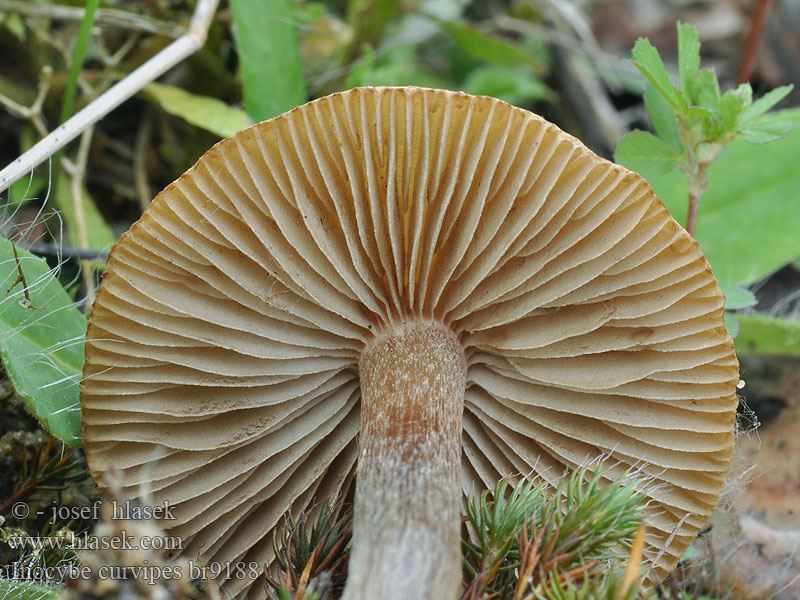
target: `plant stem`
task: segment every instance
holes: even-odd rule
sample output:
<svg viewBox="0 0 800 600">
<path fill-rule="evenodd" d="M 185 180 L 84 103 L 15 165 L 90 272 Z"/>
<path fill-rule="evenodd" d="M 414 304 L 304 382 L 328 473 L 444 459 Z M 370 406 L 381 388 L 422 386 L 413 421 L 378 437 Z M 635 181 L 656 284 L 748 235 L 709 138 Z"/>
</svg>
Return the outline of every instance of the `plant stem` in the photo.
<svg viewBox="0 0 800 600">
<path fill-rule="evenodd" d="M 449 328 L 434 321 L 413 321 L 378 336 L 362 353 L 360 364 L 361 398 L 361 426 L 352 548 L 343 600 L 455 600 L 459 593 L 462 567 L 460 546 L 462 413 L 466 380 L 466 362 L 463 348 Z"/>
<path fill-rule="evenodd" d="M 707 175 L 707 170 L 710 163 L 706 162 L 699 162 L 693 173 L 686 172 L 689 196 L 689 203 L 686 229 L 688 233 L 694 237 L 699 206 L 701 197 L 708 185 Z"/>
<path fill-rule="evenodd" d="M 759 0 L 754 14 L 751 29 L 745 47 L 745 51 L 742 60 L 737 78 L 737 84 L 745 83 L 749 81 L 752 74 L 755 57 L 758 49 L 761 36 L 766 20 L 766 15 L 773 0 Z"/>
</svg>

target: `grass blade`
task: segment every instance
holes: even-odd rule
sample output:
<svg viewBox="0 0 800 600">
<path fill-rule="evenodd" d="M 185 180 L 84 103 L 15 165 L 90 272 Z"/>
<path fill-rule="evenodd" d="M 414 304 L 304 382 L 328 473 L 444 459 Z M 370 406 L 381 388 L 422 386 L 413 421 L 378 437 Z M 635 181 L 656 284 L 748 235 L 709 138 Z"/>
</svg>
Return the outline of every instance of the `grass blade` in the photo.
<svg viewBox="0 0 800 600">
<path fill-rule="evenodd" d="M 73 114 L 74 110 L 78 77 L 83 67 L 86 55 L 92 28 L 94 24 L 96 11 L 99 5 L 99 0 L 86 0 L 85 10 L 79 33 L 72 55 L 72 59 L 59 122 L 63 123 Z"/>
</svg>

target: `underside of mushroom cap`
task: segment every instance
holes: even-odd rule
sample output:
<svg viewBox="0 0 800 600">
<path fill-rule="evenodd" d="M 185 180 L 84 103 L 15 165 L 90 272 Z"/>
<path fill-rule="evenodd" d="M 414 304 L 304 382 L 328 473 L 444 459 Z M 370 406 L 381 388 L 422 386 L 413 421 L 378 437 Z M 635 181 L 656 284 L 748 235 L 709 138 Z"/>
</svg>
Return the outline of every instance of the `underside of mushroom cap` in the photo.
<svg viewBox="0 0 800 600">
<path fill-rule="evenodd" d="M 274 530 L 288 509 L 296 512 L 346 491 L 354 478 L 359 420 L 358 357 L 376 334 L 415 319 L 436 320 L 451 328 L 465 348 L 468 364 L 463 420 L 462 484 L 465 493 L 477 493 L 506 476 L 534 473 L 553 483 L 565 472 L 602 454 L 610 456 L 609 479 L 634 466 L 649 475 L 648 556 L 655 560 L 659 575 L 671 569 L 708 518 L 723 484 L 732 451 L 738 367 L 722 318 L 723 298 L 697 243 L 675 222 L 641 177 L 596 156 L 575 139 L 536 115 L 491 98 L 417 88 L 360 88 L 322 98 L 221 141 L 160 195 L 113 250 L 89 323 L 83 390 L 83 436 L 90 469 L 103 488 L 115 483 L 117 494 L 175 506 L 176 520 L 158 523 L 183 538 L 183 554 L 210 562 L 270 562 Z M 256 598 L 264 596 L 262 579 L 221 581 L 225 593 Z"/>
</svg>

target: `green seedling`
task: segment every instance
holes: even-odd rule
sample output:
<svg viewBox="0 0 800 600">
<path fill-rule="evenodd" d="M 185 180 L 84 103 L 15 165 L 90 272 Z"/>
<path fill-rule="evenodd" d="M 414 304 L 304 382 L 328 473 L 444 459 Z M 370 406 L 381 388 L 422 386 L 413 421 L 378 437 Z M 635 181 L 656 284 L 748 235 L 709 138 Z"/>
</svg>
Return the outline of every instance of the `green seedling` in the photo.
<svg viewBox="0 0 800 600">
<path fill-rule="evenodd" d="M 739 136 L 752 143 L 766 143 L 784 137 L 792 126 L 792 122 L 763 119 L 764 115 L 790 93 L 793 86 L 780 86 L 754 102 L 752 88 L 747 82 L 721 95 L 716 73 L 708 68 L 700 69 L 700 43 L 694 26 L 678 23 L 679 85 L 673 84 L 657 49 L 646 39 L 638 39 L 632 53 L 633 62 L 650 83 L 645 93 L 645 103 L 656 133 L 632 131 L 619 142 L 615 159 L 652 180 L 677 167 L 685 176 L 689 194 L 689 207 L 686 228 L 690 235 L 694 233 L 701 196 L 708 185 L 706 174 L 709 166 L 719 155 L 723 148 Z"/>
</svg>

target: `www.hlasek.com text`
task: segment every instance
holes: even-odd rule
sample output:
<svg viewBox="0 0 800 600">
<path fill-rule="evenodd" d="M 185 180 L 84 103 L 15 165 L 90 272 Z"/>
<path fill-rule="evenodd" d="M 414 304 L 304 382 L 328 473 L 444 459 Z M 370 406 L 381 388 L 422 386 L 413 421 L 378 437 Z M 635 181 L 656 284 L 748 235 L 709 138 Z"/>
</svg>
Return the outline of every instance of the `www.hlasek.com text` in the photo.
<svg viewBox="0 0 800 600">
<path fill-rule="evenodd" d="M 94 536 L 89 534 L 66 536 L 9 536 L 5 542 L 13 549 L 20 549 L 27 548 L 33 550 L 60 549 L 81 550 L 87 551 L 100 550 L 182 550 L 182 541 L 180 537 L 174 536 L 133 536 L 122 530 L 112 536 Z"/>
</svg>

